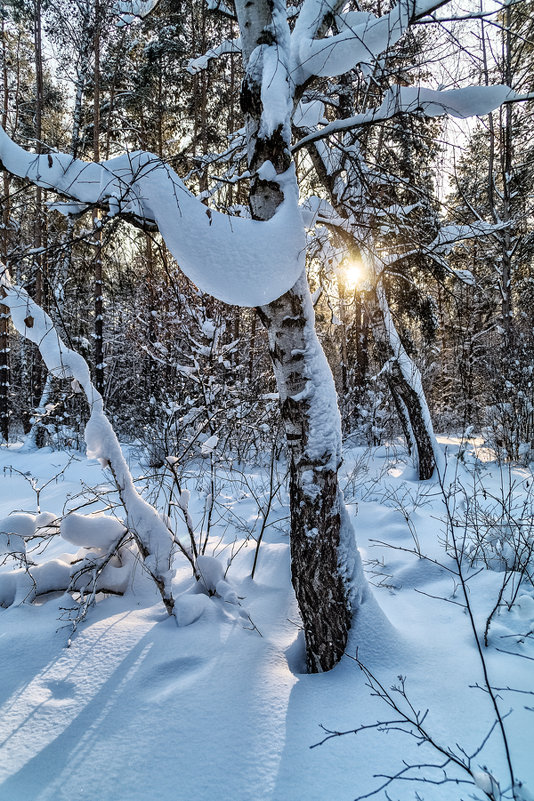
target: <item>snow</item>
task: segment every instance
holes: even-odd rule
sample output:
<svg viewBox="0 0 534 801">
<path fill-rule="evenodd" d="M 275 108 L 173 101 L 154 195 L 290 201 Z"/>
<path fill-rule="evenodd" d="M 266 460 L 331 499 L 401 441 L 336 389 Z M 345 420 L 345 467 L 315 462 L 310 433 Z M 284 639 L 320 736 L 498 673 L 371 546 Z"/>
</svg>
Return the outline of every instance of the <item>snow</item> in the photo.
<svg viewBox="0 0 534 801">
<path fill-rule="evenodd" d="M 124 534 L 126 530 L 122 522 L 108 515 L 99 514 L 90 516 L 72 512 L 62 519 L 60 527 L 61 537 L 69 543 L 80 546 L 101 548 L 107 551 L 111 550 Z"/>
<path fill-rule="evenodd" d="M 203 442 L 201 446 L 201 453 L 205 456 L 209 456 L 215 449 L 218 443 L 219 439 L 217 435 L 212 435 Z"/>
<path fill-rule="evenodd" d="M 178 626 L 164 611 L 159 595 L 140 568 L 133 571 L 133 585 L 125 596 L 100 599 L 66 649 L 70 629 L 61 617 L 72 602 L 65 594 L 34 605 L 23 603 L 0 611 L 0 723 L 3 757 L 0 763 L 0 798 L 10 801 L 146 801 L 217 800 L 248 801 L 350 801 L 384 782 L 373 775 L 396 772 L 406 763 L 441 761 L 430 749 L 394 729 L 387 734 L 372 730 L 334 739 L 310 749 L 326 735 L 323 729 L 346 730 L 394 717 L 385 704 L 372 694 L 355 662 L 347 656 L 330 674 L 303 675 L 298 615 L 290 581 L 288 537 L 282 528 L 267 526 L 254 583 L 249 579 L 255 543 L 246 543 L 242 530 L 222 524 L 208 556 L 226 567 L 228 554 L 239 549 L 223 580 L 238 594 L 257 630 L 220 597 L 195 592 L 190 569 L 178 555 L 173 583 Z M 467 617 L 460 607 L 443 599 L 460 601 L 441 542 L 443 505 L 437 482 L 418 483 L 403 449 L 346 450 L 342 479 L 372 588 L 355 620 L 348 648 L 388 689 L 406 675 L 406 691 L 415 708 L 429 711 L 425 724 L 441 744 L 475 751 L 494 719 L 486 693 L 472 687 L 483 679 Z M 107 478 L 99 462 L 45 450 L 24 453 L 15 445 L 0 447 L 0 515 L 3 520 L 19 509 L 35 513 L 35 492 L 16 470 L 29 471 L 41 485 L 64 467 L 63 481 L 47 485 L 41 501 L 51 515 L 61 515 L 66 498 L 77 494 L 80 484 L 103 486 Z M 533 658 L 534 642 L 519 637 L 534 626 L 534 591 L 526 584 L 510 613 L 504 607 L 494 621 L 490 646 L 485 652 L 493 684 L 532 691 L 531 661 L 498 652 L 497 647 Z M 502 744 L 495 731 L 473 764 L 476 783 L 443 786 L 400 783 L 389 788 L 390 798 L 413 801 L 416 791 L 427 801 L 487 800 L 482 788 L 498 781 L 503 798 L 510 798 Z M 503 710 L 513 709 L 505 721 L 518 780 L 525 784 L 516 799 L 528 799 L 534 782 L 531 748 L 534 721 L 531 696 L 501 691 Z M 488 492 L 497 493 L 503 478 L 496 463 L 476 461 L 470 447 L 459 462 L 460 441 L 452 436 L 440 443 L 449 453 L 448 473 L 469 487 L 469 470 L 479 469 Z M 502 579 L 502 573 L 485 569 L 469 581 L 475 616 L 481 630 Z M 35 560 L 50 563 L 49 583 L 70 566 L 63 539 L 57 536 Z M 424 553 L 443 562 L 443 568 L 408 551 L 415 545 L 398 504 L 403 497 Z M 254 500 L 233 494 L 232 510 L 243 521 L 255 511 Z M 202 513 L 203 499 L 192 479 L 190 507 L 195 520 Z M 511 467 L 511 475 L 523 492 L 531 471 Z M 15 572 L 7 563 L 1 575 L 12 577 Z M 275 518 L 288 511 L 277 502 Z M 378 539 L 399 549 L 377 544 Z M 231 498 L 231 484 L 223 492 Z"/>
<path fill-rule="evenodd" d="M 224 573 L 224 568 L 220 560 L 210 556 L 201 555 L 197 558 L 196 567 L 200 575 L 200 583 L 208 594 L 212 594 L 215 592 L 217 583 L 223 579 Z"/>
<path fill-rule="evenodd" d="M 296 83 L 301 84 L 312 76 L 331 77 L 341 75 L 361 63 L 373 62 L 374 58 L 399 40 L 408 26 L 410 15 L 409 11 L 410 3 L 400 0 L 389 13 L 377 18 L 373 14 L 363 13 L 342 16 L 343 30 L 338 34 L 317 39 L 310 38 L 298 31 L 293 44 L 294 57 L 293 76 Z"/>
<path fill-rule="evenodd" d="M 239 37 L 233 40 L 225 40 L 215 47 L 210 49 L 202 56 L 192 59 L 188 63 L 187 70 L 190 74 L 194 75 L 207 68 L 209 61 L 222 55 L 232 53 L 241 53 L 241 40 Z"/>
<path fill-rule="evenodd" d="M 3 530 L 0 530 L 0 556 L 7 554 L 25 554 L 26 552 L 25 539 L 19 535 L 7 533 Z"/>
<path fill-rule="evenodd" d="M 36 515 L 24 513 L 15 513 L 8 516 L 0 521 L 0 533 L 13 534 L 26 538 L 31 537 L 35 534 L 36 526 Z"/>
<path fill-rule="evenodd" d="M 502 103 L 515 97 L 513 91 L 505 85 L 483 86 L 472 86 L 459 89 L 439 90 L 415 86 L 397 86 L 386 91 L 384 99 L 380 106 L 346 119 L 337 120 L 325 126 L 318 131 L 304 137 L 292 149 L 297 150 L 309 142 L 330 134 L 389 119 L 399 113 L 421 113 L 430 117 L 449 115 L 458 118 L 486 115 L 499 107 Z"/>
<path fill-rule="evenodd" d="M 161 601 L 141 572 L 135 573 L 133 590 L 124 597 L 99 600 L 67 649 L 68 632 L 58 620 L 69 599 L 63 595 L 36 606 L 24 604 L 0 610 L 0 714 L 3 748 L 0 770 L 0 797 L 9 801 L 93 801 L 144 801 L 148 798 L 251 801 L 260 797 L 269 801 L 348 801 L 382 783 L 373 774 L 396 772 L 405 762 L 433 762 L 433 753 L 398 731 L 371 731 L 335 739 L 311 750 L 326 734 L 319 726 L 342 731 L 392 717 L 391 712 L 365 685 L 365 677 L 348 656 L 330 674 L 304 675 L 296 607 L 289 580 L 288 540 L 284 533 L 270 526 L 265 532 L 255 583 L 249 577 L 254 549 L 233 529 L 222 538 L 242 548 L 228 570 L 226 584 L 235 587 L 261 635 L 220 598 L 194 592 L 190 570 L 180 563 L 174 582 L 178 628 L 162 609 Z M 447 563 L 437 536 L 443 506 L 435 483 L 427 486 L 423 496 L 402 450 L 379 449 L 365 455 L 361 448 L 346 452 L 345 474 L 350 516 L 355 521 L 373 588 L 356 619 L 348 649 L 388 688 L 405 675 L 407 692 L 417 709 L 430 709 L 426 725 L 441 743 L 475 750 L 494 719 L 485 694 L 471 686 L 483 679 L 465 614 L 459 607 L 438 598 L 450 598 L 454 583 L 446 570 L 407 552 L 413 541 L 404 519 L 390 499 L 405 497 L 424 552 Z M 532 640 L 517 645 L 517 635 L 534 624 L 534 592 L 527 586 L 520 594 L 521 606 L 499 614 L 486 658 L 494 685 L 528 690 L 532 687 L 530 662 L 497 652 L 496 646 L 534 656 Z M 79 458 L 67 466 L 68 456 L 45 450 L 25 454 L 12 445 L 0 448 L 0 467 L 28 468 L 42 482 L 66 466 L 64 480 L 45 489 L 43 501 L 53 514 L 61 514 L 65 497 L 76 492 L 80 482 L 99 485 L 106 479 L 99 464 Z M 467 785 L 395 785 L 389 797 L 413 801 L 415 789 L 428 801 L 457 801 L 461 798 L 484 799 L 483 789 L 498 782 L 504 798 L 509 797 L 502 746 L 494 733 L 473 766 L 475 781 Z M 503 705 L 514 709 L 506 721 L 517 778 L 526 784 L 525 800 L 534 780 L 531 750 L 533 724 L 530 698 L 509 692 Z M 35 497 L 26 481 L 14 472 L 0 470 L 0 514 L 5 518 L 16 509 L 31 509 Z M 482 623 L 499 585 L 500 573 L 485 571 L 469 582 L 477 619 Z M 49 585 L 69 564 L 59 537 L 40 558 L 49 561 Z M 502 481 L 496 464 L 486 466 L 485 485 L 494 492 Z M 222 553 L 203 564 L 213 580 L 221 581 Z M 254 507 L 250 497 L 233 501 L 233 510 L 244 518 Z M 367 465 L 355 496 L 350 495 L 353 474 L 364 457 Z M 191 514 L 198 515 L 202 501 L 192 482 Z M 454 470 L 456 441 L 449 437 L 449 470 Z M 376 544 L 376 539 L 398 546 L 400 551 Z M 514 478 L 528 478 L 525 470 L 514 470 Z M 460 465 L 458 478 L 466 482 L 467 474 Z"/>
<path fill-rule="evenodd" d="M 304 101 L 300 101 L 293 115 L 293 123 L 298 127 L 314 128 L 324 117 L 324 105 L 321 101 L 313 100 L 308 102 Z"/>
<path fill-rule="evenodd" d="M 152 12 L 158 4 L 160 0 L 118 0 L 115 5 L 114 10 L 115 14 L 119 16 L 118 27 L 130 24 L 136 19 L 143 18 Z"/>
<path fill-rule="evenodd" d="M 59 153 L 36 156 L 15 145 L 0 126 L 0 159 L 10 172 L 48 189 L 53 188 L 83 203 L 112 202 L 114 215 L 119 209 L 136 217 L 155 221 L 168 247 L 182 270 L 200 289 L 227 303 L 248 307 L 269 303 L 289 290 L 304 269 L 305 251 L 305 236 L 298 206 L 298 198 L 293 165 L 287 172 L 276 177 L 285 198 L 270 221 L 260 221 L 223 214 L 207 207 L 189 191 L 174 171 L 154 155 L 143 151 L 130 153 L 102 163 L 84 162 Z M 285 69 L 280 68 L 272 52 L 270 79 L 262 88 L 272 100 L 284 86 L 284 96 L 276 101 L 263 125 L 276 127 L 289 102 Z"/>
</svg>

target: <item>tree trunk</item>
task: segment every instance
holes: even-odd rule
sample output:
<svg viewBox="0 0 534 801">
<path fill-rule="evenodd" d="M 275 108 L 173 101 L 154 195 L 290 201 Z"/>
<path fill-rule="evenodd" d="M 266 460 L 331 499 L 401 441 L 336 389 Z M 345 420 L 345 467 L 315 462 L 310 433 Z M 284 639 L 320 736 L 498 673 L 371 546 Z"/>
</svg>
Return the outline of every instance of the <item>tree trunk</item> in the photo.
<svg viewBox="0 0 534 801">
<path fill-rule="evenodd" d="M 420 480 L 428 480 L 436 467 L 441 472 L 443 468 L 443 456 L 433 430 L 431 418 L 423 388 L 419 370 L 404 348 L 395 326 L 383 287 L 378 279 L 375 291 L 376 313 L 373 317 L 373 336 L 384 354 L 383 358 L 387 369 L 387 379 L 407 442 L 408 448 L 416 450 L 417 466 Z"/>
<path fill-rule="evenodd" d="M 338 486 L 337 474 L 341 461 L 341 425 L 333 378 L 315 331 L 313 308 L 305 274 L 291 291 L 258 311 L 268 332 L 270 352 L 279 391 L 290 462 L 291 555 L 292 579 L 304 627 L 308 671 L 317 672 L 331 669 L 343 655 L 351 622 L 356 592 L 363 590 L 363 577 L 353 531 L 345 512 L 343 498 Z M 356 574 L 358 586 L 353 581 Z"/>
<path fill-rule="evenodd" d="M 93 241 L 95 249 L 94 262 L 94 312 L 95 316 L 94 329 L 95 387 L 100 394 L 104 396 L 104 364 L 103 341 L 103 277 L 102 254 L 102 234 L 100 216 L 98 210 L 94 208 L 93 215 Z M 94 29 L 94 101 L 93 124 L 93 153 L 94 161 L 100 161 L 100 44 L 101 12 L 99 0 L 95 0 L 94 12 L 95 16 Z"/>
<path fill-rule="evenodd" d="M 10 385 L 10 371 L 9 356 L 10 348 L 8 319 L 9 315 L 9 309 L 0 303 L 0 435 L 7 444 L 9 435 L 10 401 L 9 393 Z M 10 202 L 10 177 L 6 170 L 3 174 L 3 187 L 2 230 L 1 251 L 3 264 L 8 266 L 9 248 Z M 0 17 L 0 30 L 2 41 L 2 68 L 3 102 L 1 121 L 4 130 L 7 122 L 9 104 L 8 61 L 6 42 L 5 23 L 3 17 Z"/>
<path fill-rule="evenodd" d="M 365 585 L 352 528 L 347 517 L 336 475 L 341 461 L 341 425 L 333 378 L 315 332 L 313 307 L 306 277 L 304 273 L 291 290 L 275 301 L 257 310 L 268 332 L 270 352 L 278 385 L 290 463 L 291 544 L 292 579 L 302 619 L 306 644 L 307 666 L 310 673 L 331 669 L 343 655 L 355 605 Z M 280 69 L 288 69 L 283 60 L 288 51 L 289 34 L 284 3 L 279 0 L 237 0 L 236 9 L 241 32 L 245 71 L 241 99 L 246 124 L 249 166 L 253 177 L 249 202 L 254 219 L 266 220 L 273 216 L 284 197 L 279 184 L 257 174 L 268 161 L 279 175 L 293 168 L 290 152 L 290 115 L 275 128 L 264 121 L 261 88 L 263 57 L 271 47 L 275 48 Z"/>
</svg>

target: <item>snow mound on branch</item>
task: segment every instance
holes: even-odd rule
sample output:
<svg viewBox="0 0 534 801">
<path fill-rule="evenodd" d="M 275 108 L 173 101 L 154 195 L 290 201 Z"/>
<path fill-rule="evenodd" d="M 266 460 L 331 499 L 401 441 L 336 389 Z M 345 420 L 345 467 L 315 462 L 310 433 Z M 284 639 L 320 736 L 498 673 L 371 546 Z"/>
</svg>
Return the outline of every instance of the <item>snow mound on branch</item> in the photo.
<svg viewBox="0 0 534 801">
<path fill-rule="evenodd" d="M 107 551 L 111 550 L 126 530 L 123 524 L 115 518 L 102 514 L 88 516 L 75 513 L 70 513 L 61 521 L 60 532 L 63 539 L 77 546 L 101 548 Z"/>
<path fill-rule="evenodd" d="M 0 520 L 0 533 L 12 535 L 13 534 L 23 537 L 31 537 L 35 535 L 36 529 L 36 516 L 28 513 L 14 513 Z"/>
<path fill-rule="evenodd" d="M 473 116 L 481 116 L 491 112 L 506 100 L 512 98 L 513 94 L 508 86 L 502 85 L 492 86 L 471 86 L 460 89 L 446 90 L 433 90 L 429 88 L 413 86 L 398 86 L 388 92 L 380 109 L 387 117 L 399 112 L 407 113 L 420 111 L 430 117 L 448 115 L 461 119 Z"/>
<path fill-rule="evenodd" d="M 224 579 L 224 569 L 222 564 L 217 558 L 201 555 L 197 557 L 196 567 L 200 577 L 200 583 L 208 594 L 213 594 L 217 592 L 217 584 Z"/>
<path fill-rule="evenodd" d="M 211 435 L 207 440 L 202 443 L 201 448 L 201 454 L 204 456 L 209 456 L 215 449 L 218 443 L 218 435 Z"/>
<path fill-rule="evenodd" d="M 18 555 L 26 553 L 25 541 L 22 537 L 16 534 L 11 534 L 0 531 L 0 556 L 9 555 Z"/>
<path fill-rule="evenodd" d="M 378 18 L 371 13 L 359 12 L 343 15 L 340 19 L 343 30 L 338 34 L 317 39 L 310 38 L 307 31 L 296 30 L 293 37 L 294 67 L 297 82 L 302 83 L 310 76 L 331 77 L 343 74 L 359 64 L 372 62 L 374 58 L 398 41 L 408 26 L 410 16 L 408 3 L 402 0 L 387 14 Z"/>
<path fill-rule="evenodd" d="M 114 7 L 114 11 L 119 17 L 117 24 L 119 28 L 130 24 L 136 19 L 142 19 L 150 14 L 158 4 L 160 0 L 118 0 Z"/>
<path fill-rule="evenodd" d="M 37 515 L 36 520 L 36 526 L 37 530 L 49 527 L 55 524 L 57 520 L 57 517 L 53 512 L 44 511 Z"/>
<path fill-rule="evenodd" d="M 142 151 L 130 153 L 101 163 L 84 162 L 60 153 L 37 155 L 28 152 L 14 143 L 0 126 L 0 160 L 8 171 L 39 186 L 57 191 L 78 202 L 109 204 L 110 214 L 125 213 L 137 219 L 155 222 L 180 268 L 197 287 L 218 299 L 230 304 L 247 307 L 264 305 L 278 298 L 292 287 L 304 269 L 306 242 L 299 210 L 294 167 L 274 177 L 285 198 L 271 219 L 260 221 L 223 214 L 207 207 L 189 191 L 177 174 L 154 154 Z M 48 366 L 47 353 L 45 348 L 40 350 Z M 53 373 L 61 377 L 63 372 Z"/>
</svg>

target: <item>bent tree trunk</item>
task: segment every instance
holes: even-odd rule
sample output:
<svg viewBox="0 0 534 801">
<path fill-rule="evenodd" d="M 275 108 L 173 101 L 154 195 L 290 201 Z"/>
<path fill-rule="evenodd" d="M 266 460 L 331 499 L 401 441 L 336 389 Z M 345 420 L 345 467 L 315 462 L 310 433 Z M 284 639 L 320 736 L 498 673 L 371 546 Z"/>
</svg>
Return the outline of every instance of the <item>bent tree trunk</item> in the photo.
<svg viewBox="0 0 534 801">
<path fill-rule="evenodd" d="M 395 326 L 382 284 L 378 278 L 375 291 L 376 311 L 373 317 L 373 336 L 383 354 L 387 373 L 387 380 L 410 451 L 415 450 L 419 480 L 425 480 L 431 477 L 436 467 L 440 473 L 443 466 L 443 456 L 434 433 L 430 413 L 422 385 L 420 372 L 405 350 Z"/>
<path fill-rule="evenodd" d="M 307 667 L 310 672 L 330 670 L 343 655 L 355 605 L 365 585 L 352 528 L 347 518 L 337 478 L 341 457 L 341 427 L 333 378 L 315 332 L 313 307 L 306 277 L 304 273 L 291 290 L 275 301 L 257 310 L 268 332 L 270 350 L 279 391 L 290 462 L 291 547 L 292 579 L 302 619 L 306 644 Z M 290 114 L 292 102 L 288 70 L 289 40 L 285 3 L 280 0 L 237 0 L 236 7 L 242 42 L 245 76 L 242 87 L 241 102 L 246 124 L 249 168 L 253 178 L 250 195 L 251 213 L 256 220 L 268 220 L 284 199 L 277 177 L 285 173 L 285 188 L 289 171 L 293 169 L 290 151 Z M 264 116 L 262 89 L 263 69 L 275 53 L 279 71 L 286 69 L 287 110 L 276 126 Z"/>
</svg>

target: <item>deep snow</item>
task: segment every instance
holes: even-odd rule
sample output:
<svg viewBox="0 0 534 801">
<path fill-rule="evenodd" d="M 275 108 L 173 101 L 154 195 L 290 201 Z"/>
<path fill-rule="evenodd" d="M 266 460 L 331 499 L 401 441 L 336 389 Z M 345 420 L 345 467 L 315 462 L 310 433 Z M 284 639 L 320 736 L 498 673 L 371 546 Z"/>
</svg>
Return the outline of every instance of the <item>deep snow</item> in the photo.
<svg viewBox="0 0 534 801">
<path fill-rule="evenodd" d="M 487 693 L 471 686 L 484 681 L 468 618 L 459 604 L 462 595 L 447 569 L 452 563 L 439 542 L 445 506 L 436 481 L 420 483 L 403 453 L 380 448 L 367 455 L 363 449 L 348 450 L 344 467 L 347 500 L 374 595 L 357 613 L 346 658 L 330 674 L 303 675 L 297 611 L 290 583 L 287 520 L 266 527 L 254 582 L 250 578 L 255 542 L 244 543 L 244 525 L 253 525 L 257 508 L 250 493 L 221 483 L 220 499 L 232 513 L 233 525 L 220 521 L 210 540 L 226 570 L 228 556 L 236 552 L 225 578 L 242 606 L 193 592 L 189 566 L 177 553 L 174 586 L 181 625 L 167 615 L 157 592 L 137 564 L 132 587 L 125 596 L 100 599 L 66 648 L 71 629 L 61 618 L 70 601 L 64 596 L 0 610 L 0 801 L 226 801 L 349 801 L 383 784 L 375 775 L 396 773 L 406 763 L 440 762 L 432 749 L 397 731 L 370 731 L 334 738 L 317 748 L 309 748 L 325 736 L 320 724 L 339 731 L 398 717 L 366 687 L 366 679 L 351 656 L 355 656 L 388 688 L 405 675 L 407 692 L 416 710 L 430 710 L 424 725 L 441 745 L 474 751 L 482 742 L 495 718 Z M 511 612 L 502 610 L 493 623 L 485 656 L 494 686 L 532 691 L 533 636 L 534 622 L 533 585 L 524 585 Z M 70 456 L 47 449 L 23 454 L 17 446 L 0 447 L 0 519 L 15 511 L 36 512 L 36 497 L 27 472 L 42 486 L 66 466 Z M 499 700 L 505 719 L 516 775 L 533 792 L 533 695 L 501 690 Z M 41 508 L 59 515 L 80 505 L 82 484 L 102 487 L 108 480 L 100 465 L 76 453 L 64 472 L 41 491 Z M 469 470 L 456 460 L 459 442 L 449 437 L 448 481 L 454 472 L 467 488 L 473 464 L 484 470 L 484 487 L 498 496 L 503 475 L 516 482 L 515 497 L 527 496 L 532 476 L 525 467 L 501 472 L 493 462 L 479 463 L 468 453 Z M 488 797 L 473 785 L 401 783 L 389 787 L 390 798 L 438 801 Z M 470 596 L 481 635 L 504 575 L 496 552 L 493 564 L 470 580 Z M 509 782 L 501 738 L 495 731 L 472 765 L 480 771 L 486 768 L 506 787 Z M 201 519 L 203 496 L 191 478 L 189 511 L 195 524 Z M 49 559 L 70 548 L 58 536 L 39 559 Z M 420 551 L 445 564 L 445 568 L 409 552 L 418 540 Z M 287 515 L 283 497 L 273 508 L 272 521 Z M 260 488 L 262 475 L 257 468 L 248 478 Z M 421 769 L 417 777 L 437 779 L 437 773 Z M 378 539 L 404 551 L 371 542 Z M 80 512 L 97 511 L 98 503 Z M 522 654 L 514 657 L 497 648 Z"/>
</svg>

